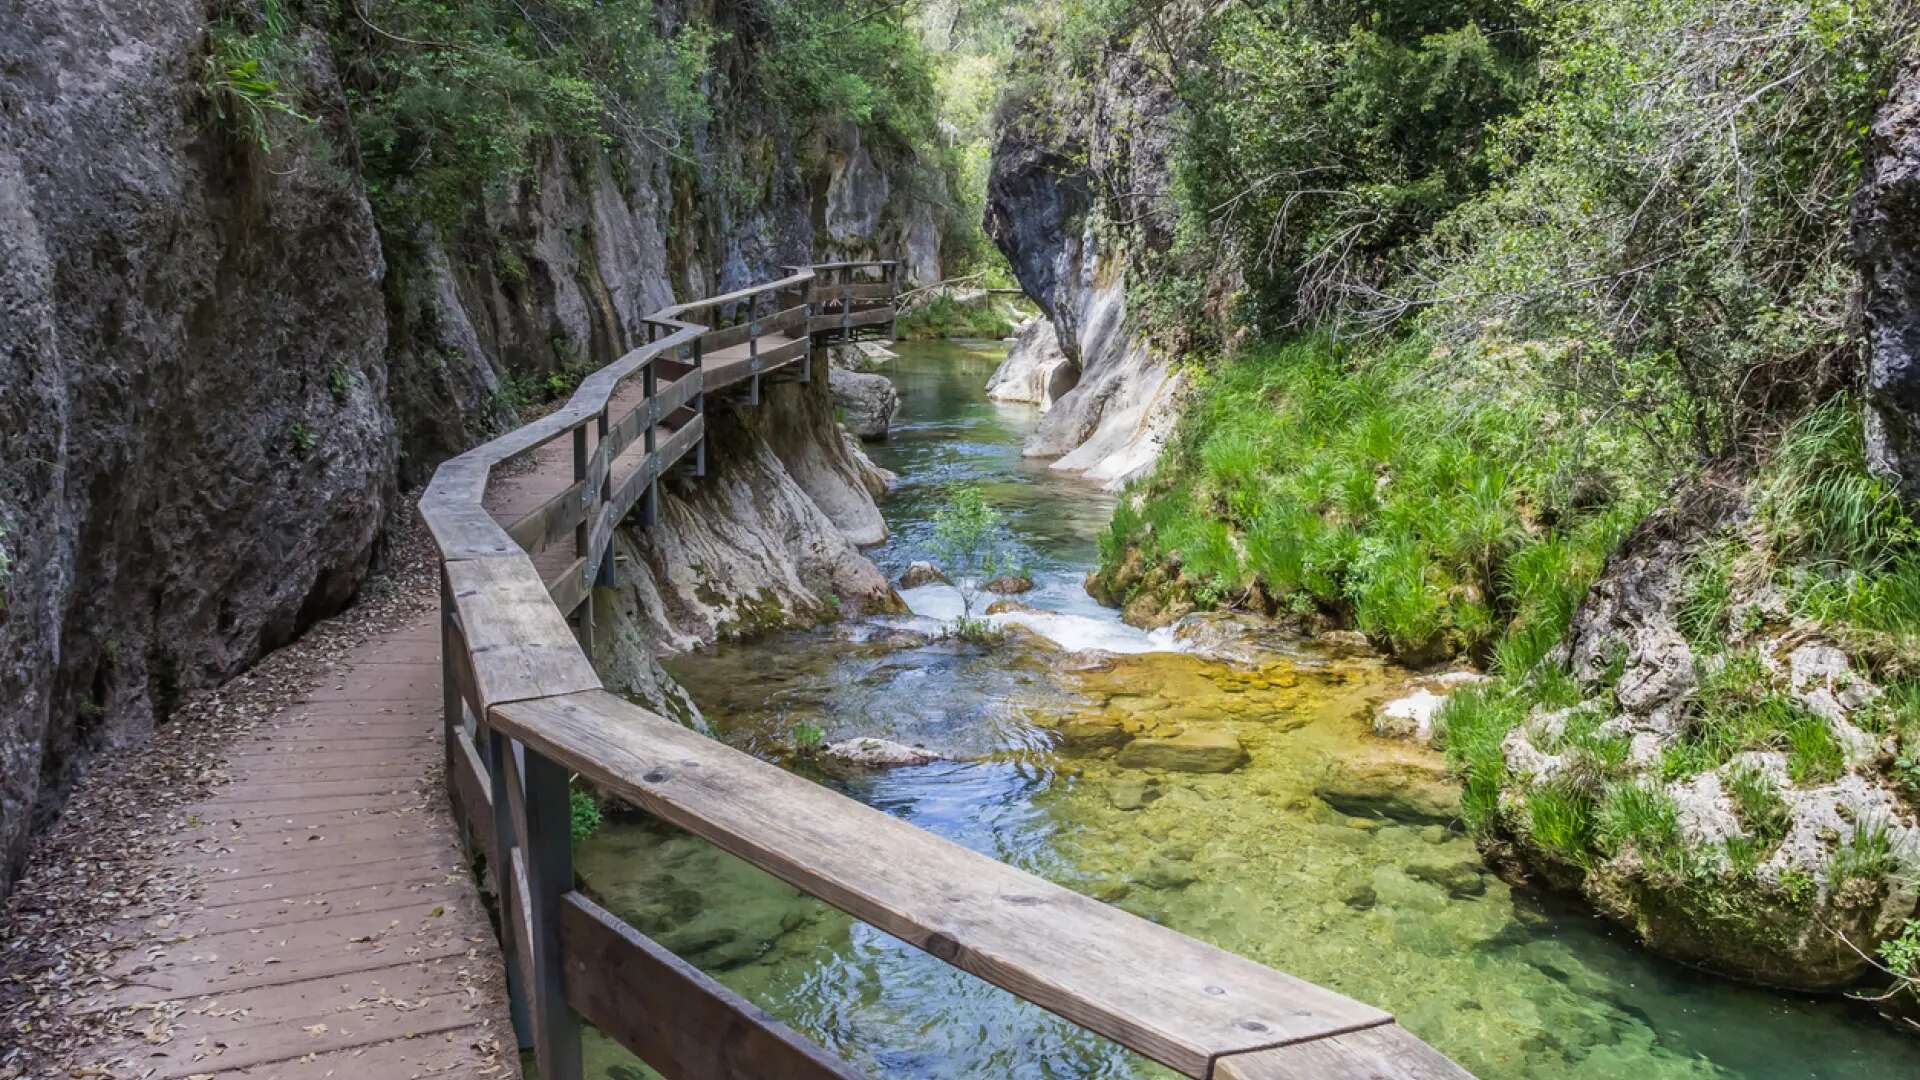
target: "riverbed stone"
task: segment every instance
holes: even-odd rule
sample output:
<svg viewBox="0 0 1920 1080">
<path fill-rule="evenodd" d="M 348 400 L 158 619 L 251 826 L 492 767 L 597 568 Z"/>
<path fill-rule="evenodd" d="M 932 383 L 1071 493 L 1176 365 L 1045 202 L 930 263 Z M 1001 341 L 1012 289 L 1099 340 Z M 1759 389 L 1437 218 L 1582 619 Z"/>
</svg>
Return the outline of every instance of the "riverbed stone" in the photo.
<svg viewBox="0 0 1920 1080">
<path fill-rule="evenodd" d="M 1022 601 L 1011 599 L 1002 599 L 991 602 L 985 610 L 986 615 L 1015 614 L 1044 614 L 1042 610 Z"/>
<path fill-rule="evenodd" d="M 857 737 L 830 744 L 823 749 L 823 755 L 834 761 L 863 768 L 879 768 L 922 765 L 942 760 L 942 756 L 925 748 L 910 746 L 889 740 L 870 737 Z"/>
<path fill-rule="evenodd" d="M 985 586 L 988 591 L 1002 595 L 1013 595 L 1028 592 L 1035 586 L 1032 578 L 1024 573 L 1000 575 L 988 581 Z"/>
<path fill-rule="evenodd" d="M 883 440 L 887 437 L 891 421 L 899 406 L 899 396 L 890 379 L 881 375 L 829 368 L 829 389 L 834 403 L 840 412 L 847 430 L 861 439 L 871 441 Z"/>
<path fill-rule="evenodd" d="M 905 589 L 917 588 L 932 584 L 953 584 L 946 573 L 934 564 L 927 561 L 913 561 L 908 567 L 899 580 L 899 587 Z"/>
<path fill-rule="evenodd" d="M 1343 815 L 1379 818 L 1405 825 L 1447 825 L 1459 817 L 1459 789 L 1446 775 L 1439 761 L 1426 762 L 1382 755 L 1371 758 L 1352 758 L 1331 762 L 1314 789 L 1317 796 Z"/>
<path fill-rule="evenodd" d="M 1066 719 L 1055 729 L 1061 738 L 1064 747 L 1071 750 L 1084 751 L 1123 746 L 1133 738 L 1119 723 L 1103 714 L 1092 714 Z"/>
<path fill-rule="evenodd" d="M 1143 780 L 1121 780 L 1111 783 L 1107 788 L 1108 801 L 1115 809 L 1128 812 L 1139 810 L 1160 798 L 1162 793 L 1158 779 L 1148 778 Z"/>
<path fill-rule="evenodd" d="M 1138 738 L 1127 744 L 1116 760 L 1125 768 L 1155 768 L 1181 772 L 1214 773 L 1230 772 L 1247 764 L 1251 758 L 1238 739 L 1229 732 L 1202 729 L 1188 731 L 1169 737 Z"/>
</svg>

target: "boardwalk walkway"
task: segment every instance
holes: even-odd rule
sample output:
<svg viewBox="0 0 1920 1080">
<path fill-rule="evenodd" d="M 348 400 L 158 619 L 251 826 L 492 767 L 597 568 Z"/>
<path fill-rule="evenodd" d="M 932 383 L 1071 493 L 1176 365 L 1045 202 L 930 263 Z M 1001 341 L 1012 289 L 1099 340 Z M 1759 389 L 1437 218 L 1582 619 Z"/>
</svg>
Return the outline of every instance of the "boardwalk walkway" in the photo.
<svg viewBox="0 0 1920 1080">
<path fill-rule="evenodd" d="M 172 935 L 171 941 L 128 953 L 113 974 L 125 983 L 101 1005 L 139 1007 L 151 1014 L 147 1037 L 100 1050 L 99 1058 L 132 1062 L 141 1077 L 377 1078 L 518 1076 L 495 936 L 458 845 L 439 774 L 442 760 L 439 619 L 430 613 L 356 648 L 342 671 L 231 749 L 231 781 L 190 811 L 201 824 L 188 850 L 197 897 L 176 910 L 144 913 L 140 928 Z"/>
</svg>

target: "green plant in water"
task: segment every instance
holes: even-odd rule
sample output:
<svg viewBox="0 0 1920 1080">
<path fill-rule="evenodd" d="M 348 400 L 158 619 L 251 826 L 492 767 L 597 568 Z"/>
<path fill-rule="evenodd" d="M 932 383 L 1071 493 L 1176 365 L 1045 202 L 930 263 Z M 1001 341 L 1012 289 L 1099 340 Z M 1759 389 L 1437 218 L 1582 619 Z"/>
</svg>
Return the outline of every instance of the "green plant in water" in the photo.
<svg viewBox="0 0 1920 1080">
<path fill-rule="evenodd" d="M 987 500 L 983 490 L 976 484 L 962 484 L 950 489 L 946 504 L 934 513 L 932 547 L 943 568 L 953 580 L 962 600 L 962 620 L 971 620 L 986 583 L 998 575 L 1006 560 L 1007 534 L 1004 518 Z"/>
<path fill-rule="evenodd" d="M 576 843 L 584 841 L 596 834 L 603 822 L 603 815 L 596 801 L 590 792 L 575 789 L 570 792 L 570 830 L 572 838 Z"/>
<path fill-rule="evenodd" d="M 820 727 L 810 722 L 800 721 L 790 727 L 789 733 L 792 744 L 796 752 L 805 755 L 814 753 L 825 745 L 825 731 Z"/>
</svg>

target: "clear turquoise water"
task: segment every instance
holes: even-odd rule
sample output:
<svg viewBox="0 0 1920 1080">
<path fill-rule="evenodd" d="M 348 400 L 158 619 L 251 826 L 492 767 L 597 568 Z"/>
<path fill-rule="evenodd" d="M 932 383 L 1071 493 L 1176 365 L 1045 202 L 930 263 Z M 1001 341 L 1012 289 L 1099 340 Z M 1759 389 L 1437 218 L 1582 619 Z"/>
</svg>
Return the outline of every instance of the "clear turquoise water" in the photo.
<svg viewBox="0 0 1920 1080">
<path fill-rule="evenodd" d="M 1431 783 L 1431 756 L 1368 735 L 1365 713 L 1400 677 L 1380 663 L 1329 661 L 1309 651 L 1256 673 L 1169 653 L 1126 658 L 1104 673 L 1068 674 L 1035 650 L 867 649 L 821 634 L 789 634 L 672 663 L 723 740 L 790 765 L 788 729 L 802 720 L 835 739 L 863 733 L 927 744 L 962 760 L 850 779 L 812 774 L 851 796 L 945 837 L 1186 932 L 1394 1011 L 1404 1024 L 1484 1078 L 1920 1078 L 1920 1045 L 1849 1004 L 1741 988 L 1647 956 L 1626 935 L 1556 899 L 1513 889 L 1484 871 L 1469 840 L 1439 825 L 1347 816 L 1315 793 L 1341 770 Z M 632 923 L 872 1075 L 891 1077 L 1130 1077 L 1167 1075 L 1135 1057 L 827 908 L 699 842 L 652 822 L 620 820 L 580 847 L 577 862 L 590 890 Z M 1111 499 L 1018 454 L 1034 411 L 986 402 L 980 390 L 1000 350 L 951 344 L 909 345 L 889 372 L 904 395 L 894 437 L 873 456 L 902 477 L 885 509 L 896 535 L 875 559 L 895 571 L 924 550 L 930 516 L 949 482 L 981 480 L 1010 518 L 1040 585 L 1026 600 L 1089 622 L 1114 622 L 1079 589 Z M 1120 794 L 1142 778 L 1104 758 L 1056 753 L 1047 725 L 1079 712 L 1170 728 L 1217 724 L 1242 739 L 1254 761 L 1231 775 L 1161 777 L 1158 799 L 1133 810 Z M 590 1075 L 628 1080 L 650 1074 L 606 1039 L 589 1036 Z"/>
</svg>

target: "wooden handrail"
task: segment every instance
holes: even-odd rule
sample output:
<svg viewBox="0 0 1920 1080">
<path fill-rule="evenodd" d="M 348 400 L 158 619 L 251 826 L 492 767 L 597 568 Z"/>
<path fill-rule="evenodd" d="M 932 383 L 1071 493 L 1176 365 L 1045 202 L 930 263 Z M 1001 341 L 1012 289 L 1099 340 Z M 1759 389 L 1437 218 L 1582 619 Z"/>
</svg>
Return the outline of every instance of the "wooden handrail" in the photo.
<svg viewBox="0 0 1920 1080">
<path fill-rule="evenodd" d="M 485 854 L 500 900 L 500 929 L 516 1028 L 550 1080 L 578 1078 L 582 1016 L 670 1077 L 850 1077 L 857 1075 L 807 1040 L 659 947 L 574 890 L 568 800 L 569 774 L 577 774 L 854 916 L 1187 1076 L 1271 1080 L 1282 1076 L 1464 1079 L 1468 1074 L 1393 1023 L 1386 1013 L 1151 923 L 958 846 L 690 730 L 605 691 L 590 662 L 593 583 L 607 584 L 613 528 L 636 507 L 651 525 L 658 477 L 690 454 L 703 463 L 706 395 L 744 382 L 758 405 L 762 375 L 797 364 L 808 378 L 814 348 L 890 321 L 896 262 L 820 264 L 826 286 L 810 268 L 764 285 L 662 309 L 644 320 L 655 339 L 588 377 L 561 409 L 443 463 L 419 505 L 441 557 L 448 793 L 464 835 Z M 493 470 L 567 436 L 572 439 L 573 481 L 504 526 L 483 505 Z M 680 315 L 746 303 L 739 326 L 715 328 L 682 320 Z M 855 270 L 878 270 L 888 294 L 845 279 Z M 762 315 L 760 304 L 790 290 L 800 303 Z"/>
</svg>

